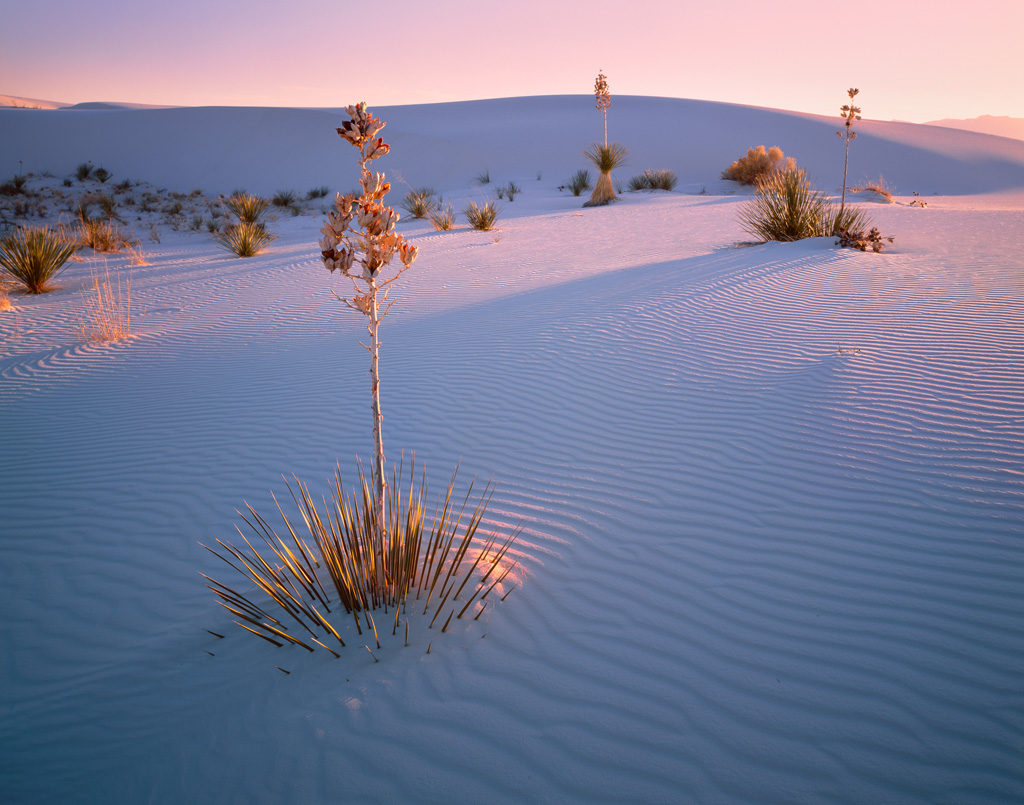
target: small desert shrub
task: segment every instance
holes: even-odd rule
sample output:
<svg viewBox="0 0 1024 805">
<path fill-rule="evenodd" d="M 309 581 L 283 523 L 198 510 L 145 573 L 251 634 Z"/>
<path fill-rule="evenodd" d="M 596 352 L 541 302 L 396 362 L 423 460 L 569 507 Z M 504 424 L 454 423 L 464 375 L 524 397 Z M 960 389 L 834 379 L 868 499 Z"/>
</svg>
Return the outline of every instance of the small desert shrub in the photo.
<svg viewBox="0 0 1024 805">
<path fill-rule="evenodd" d="M 94 178 L 96 178 L 99 182 L 104 184 L 111 178 L 112 174 L 101 166 L 101 167 L 96 169 L 93 173 Z"/>
<path fill-rule="evenodd" d="M 70 178 L 67 178 L 63 179 L 63 186 L 65 187 L 69 187 L 73 186 L 73 182 Z"/>
<path fill-rule="evenodd" d="M 433 189 L 424 187 L 412 190 L 406 193 L 399 205 L 414 219 L 420 219 L 427 218 L 437 203 Z"/>
<path fill-rule="evenodd" d="M 498 189 L 498 198 L 507 197 L 508 201 L 513 202 L 516 195 L 522 192 L 521 187 L 512 180 L 508 184 Z"/>
<path fill-rule="evenodd" d="M 722 179 L 733 180 L 748 185 L 755 184 L 762 178 L 775 171 L 792 171 L 797 167 L 794 158 L 786 158 L 780 148 L 774 146 L 767 150 L 762 144 L 754 148 L 749 149 L 746 156 L 734 161 L 722 174 Z"/>
<path fill-rule="evenodd" d="M 585 169 L 580 169 L 570 179 L 567 185 L 573 195 L 578 197 L 585 191 L 592 189 L 592 179 L 589 171 Z"/>
<path fill-rule="evenodd" d="M 761 241 L 793 241 L 807 238 L 828 236 L 842 227 L 857 232 L 865 227 L 865 216 L 859 210 L 849 209 L 839 212 L 825 195 L 812 187 L 803 170 L 798 168 L 771 172 L 759 181 L 757 195 L 740 210 L 740 222 L 745 230 Z"/>
<path fill-rule="evenodd" d="M 185 207 L 181 201 L 174 201 L 166 206 L 163 211 L 166 215 L 173 216 L 181 215 Z"/>
<path fill-rule="evenodd" d="M 478 204 L 474 201 L 470 201 L 462 211 L 472 229 L 483 231 L 488 231 L 492 229 L 497 219 L 500 210 L 495 202 L 488 201 L 482 204 Z"/>
<path fill-rule="evenodd" d="M 263 198 L 245 193 L 235 193 L 227 199 L 225 203 L 229 210 L 238 218 L 241 223 L 260 224 L 263 220 L 270 206 L 269 202 Z"/>
<path fill-rule="evenodd" d="M 477 175 L 474 179 L 476 183 L 481 185 L 485 185 L 489 184 L 491 180 L 489 170 L 484 170 Z"/>
<path fill-rule="evenodd" d="M 126 193 L 132 189 L 132 182 L 128 179 L 126 179 L 114 186 L 114 189 L 119 192 Z"/>
<path fill-rule="evenodd" d="M 329 186 L 323 185 L 316 188 L 312 188 L 306 193 L 306 201 L 312 201 L 317 199 L 324 198 L 329 194 Z"/>
<path fill-rule="evenodd" d="M 293 206 L 297 201 L 297 195 L 295 191 L 289 190 L 279 190 L 272 196 L 272 204 L 275 206 L 284 208 Z"/>
<path fill-rule="evenodd" d="M 203 224 L 203 216 L 201 215 L 195 214 L 191 216 L 189 226 L 192 231 L 198 231 L 202 228 Z"/>
<path fill-rule="evenodd" d="M 454 476 L 432 519 L 427 513 L 425 480 L 415 485 L 412 471 L 407 482 L 399 469 L 387 486 L 383 512 L 387 529 L 376 528 L 373 493 L 361 470 L 358 490 L 348 495 L 337 472 L 328 496 L 320 504 L 300 481 L 291 493 L 299 513 L 290 517 L 279 507 L 284 525 L 280 535 L 249 506 L 242 517 L 252 534 L 243 549 L 218 539 L 220 550 L 208 549 L 245 578 L 235 588 L 209 578 L 209 586 L 242 628 L 276 646 L 298 645 L 312 652 L 321 647 L 336 657 L 346 644 L 339 629 L 351 616 L 359 636 L 379 649 L 381 636 L 390 624 L 392 637 L 401 635 L 408 645 L 410 613 L 429 629 L 436 624 L 444 634 L 454 619 L 477 619 L 488 606 L 506 598 L 514 587 L 504 590 L 503 583 L 516 564 L 507 554 L 519 534 L 518 528 L 501 542 L 495 532 L 485 539 L 477 535 L 492 492 L 486 488 L 475 507 L 471 507 L 468 493 L 460 508 L 454 497 Z M 242 592 L 251 588 L 261 594 L 252 600 Z M 278 604 L 269 615 L 264 598 Z"/>
<path fill-rule="evenodd" d="M 17 229 L 0 239 L 0 267 L 32 294 L 44 293 L 50 290 L 49 284 L 64 268 L 77 249 L 77 244 L 68 242 L 47 227 Z"/>
<path fill-rule="evenodd" d="M 267 232 L 263 224 L 246 221 L 237 224 L 233 224 L 214 234 L 213 239 L 217 244 L 241 258 L 253 257 L 261 253 L 269 243 L 276 239 L 274 235 Z"/>
<path fill-rule="evenodd" d="M 108 219 L 117 217 L 117 209 L 118 205 L 116 199 L 103 193 L 99 193 L 95 198 L 95 202 L 98 204 L 103 215 Z"/>
<path fill-rule="evenodd" d="M 127 236 L 112 222 L 95 219 L 86 219 L 81 221 L 76 234 L 80 246 L 90 248 L 96 252 L 103 253 L 120 253 L 136 243 L 131 238 Z"/>
<path fill-rule="evenodd" d="M 872 227 L 868 232 L 847 230 L 846 228 L 840 228 L 838 245 L 845 248 L 853 248 L 862 251 L 870 250 L 875 253 L 882 253 L 885 242 L 894 243 L 894 236 L 882 236 L 876 227 Z"/>
<path fill-rule="evenodd" d="M 437 231 L 448 231 L 454 228 L 456 219 L 456 215 L 453 204 L 449 202 L 446 203 L 439 199 L 436 205 L 427 215 L 427 217 L 433 225 Z"/>
<path fill-rule="evenodd" d="M 82 182 L 89 178 L 93 171 L 93 165 L 87 162 L 85 163 L 80 163 L 77 167 L 75 173 L 77 179 Z"/>
<path fill-rule="evenodd" d="M 213 234 L 219 231 L 221 227 L 221 223 L 219 219 L 214 217 L 212 217 L 206 220 L 206 227 L 209 233 Z"/>
</svg>

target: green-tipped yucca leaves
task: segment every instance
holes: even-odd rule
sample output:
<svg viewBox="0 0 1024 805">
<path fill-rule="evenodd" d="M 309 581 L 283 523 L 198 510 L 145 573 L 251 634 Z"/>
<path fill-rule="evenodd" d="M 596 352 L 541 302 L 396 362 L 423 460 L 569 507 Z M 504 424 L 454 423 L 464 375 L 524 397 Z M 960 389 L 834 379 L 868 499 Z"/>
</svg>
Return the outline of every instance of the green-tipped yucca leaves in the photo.
<svg viewBox="0 0 1024 805">
<path fill-rule="evenodd" d="M 33 227 L 16 230 L 0 239 L 0 267 L 25 287 L 29 294 L 41 294 L 50 290 L 49 284 L 64 268 L 77 249 L 77 244 L 68 242 L 47 227 Z"/>
<path fill-rule="evenodd" d="M 607 174 L 625 164 L 629 152 L 622 144 L 615 142 L 606 145 L 601 143 L 593 143 L 590 148 L 583 151 L 583 155 L 603 174 Z"/>
<path fill-rule="evenodd" d="M 204 576 L 221 604 L 240 619 L 239 625 L 277 645 L 294 643 L 310 650 L 319 645 L 338 655 L 322 641 L 330 637 L 345 645 L 340 631 L 329 621 L 331 599 L 336 595 L 353 619 L 358 633 L 372 632 L 379 647 L 379 636 L 372 610 L 383 609 L 389 618 L 394 607 L 392 635 L 397 634 L 401 615 L 410 593 L 426 591 L 425 614 L 434 608 L 430 626 L 441 617 L 444 632 L 507 576 L 509 567 L 496 574 L 520 528 L 498 545 L 497 533 L 482 539 L 477 535 L 493 492 L 490 482 L 474 503 L 471 486 L 459 506 L 453 500 L 457 469 L 430 520 L 425 516 L 426 478 L 416 482 L 414 465 L 406 475 L 400 466 L 387 489 L 385 532 L 377 528 L 371 487 L 361 468 L 355 488 L 349 495 L 341 483 L 339 467 L 331 487 L 331 494 L 317 502 L 297 477 L 288 488 L 300 516 L 293 521 L 274 498 L 285 529 L 280 535 L 249 505 L 241 519 L 259 539 L 252 540 L 239 530 L 243 548 L 218 540 L 221 551 L 209 549 L 257 588 L 256 594 L 269 598 L 289 618 L 276 618 L 240 591 Z M 288 633 L 297 623 L 310 637 L 300 640 Z M 471 589 L 468 600 L 462 594 Z"/>
<path fill-rule="evenodd" d="M 243 223 L 258 224 L 262 222 L 270 206 L 270 202 L 266 199 L 257 196 L 244 193 L 235 193 L 225 201 L 226 207 Z"/>
</svg>

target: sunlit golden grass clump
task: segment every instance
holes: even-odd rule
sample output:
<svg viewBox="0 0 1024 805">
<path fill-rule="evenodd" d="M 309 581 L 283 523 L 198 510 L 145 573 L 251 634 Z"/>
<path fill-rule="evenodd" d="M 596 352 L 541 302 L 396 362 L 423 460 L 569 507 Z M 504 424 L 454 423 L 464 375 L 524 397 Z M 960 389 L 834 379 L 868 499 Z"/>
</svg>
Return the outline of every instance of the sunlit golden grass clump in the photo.
<svg viewBox="0 0 1024 805">
<path fill-rule="evenodd" d="M 92 293 L 87 297 L 85 318 L 82 324 L 82 336 L 84 340 L 105 341 L 117 341 L 129 337 L 131 327 L 131 280 L 130 275 L 123 284 L 119 274 L 112 279 L 109 266 L 105 266 L 102 275 L 93 271 L 93 284 Z"/>
<path fill-rule="evenodd" d="M 41 294 L 51 290 L 51 282 L 60 273 L 77 250 L 78 243 L 69 242 L 47 227 L 19 228 L 0 239 L 0 267 L 31 294 Z"/>
<path fill-rule="evenodd" d="M 81 246 L 89 248 L 98 253 L 119 253 L 136 245 L 136 241 L 124 233 L 112 222 L 108 220 L 91 219 L 87 217 L 83 217 L 77 229 L 77 237 Z"/>
<path fill-rule="evenodd" d="M 358 493 L 346 494 L 337 470 L 329 497 L 318 504 L 303 484 L 296 479 L 296 489 L 288 486 L 300 516 L 291 518 L 277 505 L 284 525 L 280 535 L 247 504 L 247 514 L 240 513 L 254 539 L 242 535 L 244 549 L 219 540 L 220 550 L 208 549 L 240 573 L 259 592 L 246 596 L 239 585 L 233 587 L 204 576 L 224 607 L 239 619 L 237 625 L 279 647 L 291 642 L 313 652 L 317 646 L 339 656 L 334 647 L 344 647 L 344 623 L 350 616 L 358 635 L 370 634 L 379 649 L 379 634 L 389 625 L 396 636 L 405 618 L 403 632 L 408 644 L 409 614 L 420 615 L 427 627 L 446 632 L 454 618 L 479 617 L 487 605 L 511 592 L 500 587 L 516 564 L 507 556 L 519 530 L 501 540 L 495 532 L 483 539 L 477 533 L 492 492 L 489 485 L 475 505 L 471 505 L 472 484 L 460 507 L 453 499 L 455 475 L 429 523 L 425 513 L 426 481 L 415 486 L 413 469 L 406 478 L 399 468 L 386 491 L 386 528 L 382 534 L 375 524 L 374 493 L 360 467 Z"/>
</svg>

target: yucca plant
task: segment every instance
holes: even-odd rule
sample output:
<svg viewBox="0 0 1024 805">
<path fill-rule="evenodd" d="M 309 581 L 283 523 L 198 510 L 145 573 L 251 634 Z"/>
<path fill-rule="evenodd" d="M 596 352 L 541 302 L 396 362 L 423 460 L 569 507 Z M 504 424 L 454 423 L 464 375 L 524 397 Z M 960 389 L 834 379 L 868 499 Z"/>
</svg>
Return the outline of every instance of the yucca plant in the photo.
<svg viewBox="0 0 1024 805">
<path fill-rule="evenodd" d="M 401 203 L 402 208 L 406 210 L 412 219 L 422 219 L 428 217 L 430 213 L 435 207 L 437 203 L 433 189 L 424 187 L 412 190 L 406 193 Z"/>
<path fill-rule="evenodd" d="M 51 290 L 50 283 L 66 266 L 67 261 L 73 256 L 78 247 L 76 243 L 66 241 L 46 226 L 19 229 L 0 238 L 0 267 L 24 287 L 30 294 L 41 294 Z"/>
<path fill-rule="evenodd" d="M 93 171 L 93 164 L 86 162 L 79 164 L 76 168 L 75 174 L 77 179 L 82 182 L 89 178 Z"/>
<path fill-rule="evenodd" d="M 583 191 L 592 189 L 592 179 L 589 171 L 585 169 L 580 169 L 571 177 L 567 185 L 574 196 L 580 196 Z"/>
<path fill-rule="evenodd" d="M 444 634 L 453 620 L 472 614 L 476 620 L 490 602 L 510 595 L 502 586 L 515 564 L 507 555 L 518 534 L 518 529 L 501 542 L 495 533 L 483 540 L 477 534 L 492 491 L 488 486 L 475 505 L 470 504 L 472 485 L 460 507 L 454 499 L 455 474 L 430 523 L 425 515 L 426 481 L 416 486 L 413 467 L 405 480 L 400 468 L 387 488 L 384 531 L 376 527 L 374 493 L 360 467 L 358 489 L 347 495 L 338 469 L 328 497 L 319 504 L 299 480 L 288 487 L 299 514 L 290 518 L 278 504 L 284 527 L 280 536 L 252 507 L 240 515 L 256 539 L 251 541 L 241 532 L 246 549 L 218 539 L 219 549 L 207 548 L 245 577 L 246 584 L 273 603 L 273 615 L 265 609 L 266 601 L 255 601 L 238 589 L 204 576 L 221 604 L 239 619 L 237 625 L 279 647 L 293 643 L 311 652 L 319 647 L 340 658 L 335 648 L 347 646 L 341 634 L 346 618 L 332 619 L 333 609 L 351 616 L 358 635 L 371 635 L 379 650 L 380 635 L 389 624 L 397 636 L 402 617 L 422 602 L 422 616 L 433 614 L 427 628 L 439 624 Z M 372 612 L 381 610 L 386 618 L 378 625 Z M 406 616 L 403 636 L 408 645 L 409 621 Z"/>
<path fill-rule="evenodd" d="M 453 229 L 456 221 L 456 216 L 454 205 L 450 202 L 445 202 L 439 198 L 436 206 L 426 215 L 437 231 L 448 231 Z"/>
<path fill-rule="evenodd" d="M 741 209 L 740 222 L 745 230 L 761 241 L 790 241 L 830 235 L 838 225 L 850 229 L 862 229 L 866 218 L 860 210 L 836 210 L 834 204 L 820 191 L 812 187 L 803 169 L 773 171 L 758 181 L 758 194 Z"/>
<path fill-rule="evenodd" d="M 591 197 L 583 206 L 590 207 L 605 205 L 617 199 L 611 176 L 611 172 L 625 163 L 628 153 L 627 149 L 619 143 L 606 144 L 594 143 L 589 150 L 584 150 L 583 155 L 596 166 L 600 174 Z"/>
<path fill-rule="evenodd" d="M 232 224 L 213 234 L 213 239 L 217 244 L 241 258 L 253 257 L 261 253 L 277 237 L 267 231 L 262 223 L 255 223 L 248 221 L 243 221 L 237 224 Z"/>
<path fill-rule="evenodd" d="M 489 231 L 493 228 L 498 216 L 500 209 L 495 202 L 489 201 L 479 204 L 474 201 L 469 201 L 465 208 L 463 209 L 463 213 L 472 229 L 483 231 Z"/>
<path fill-rule="evenodd" d="M 242 192 L 235 192 L 224 202 L 229 210 L 238 218 L 241 223 L 259 224 L 263 221 L 271 203 L 263 198 Z"/>
<path fill-rule="evenodd" d="M 105 183 L 111 178 L 112 174 L 101 166 L 93 172 L 93 176 L 101 183 Z"/>
</svg>

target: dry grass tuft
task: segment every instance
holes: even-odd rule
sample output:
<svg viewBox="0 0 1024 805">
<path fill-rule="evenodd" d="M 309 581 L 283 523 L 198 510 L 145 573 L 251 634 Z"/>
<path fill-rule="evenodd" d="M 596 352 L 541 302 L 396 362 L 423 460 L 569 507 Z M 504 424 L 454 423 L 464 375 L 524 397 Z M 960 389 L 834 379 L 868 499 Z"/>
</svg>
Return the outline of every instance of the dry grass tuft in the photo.
<svg viewBox="0 0 1024 805">
<path fill-rule="evenodd" d="M 131 302 L 131 279 L 130 274 L 123 284 L 119 274 L 113 281 L 108 267 L 105 263 L 102 275 L 93 270 L 93 294 L 87 299 L 85 320 L 82 324 L 82 340 L 103 341 L 118 341 L 130 336 Z"/>
<path fill-rule="evenodd" d="M 77 230 L 76 236 L 81 247 L 87 247 L 98 253 L 119 253 L 137 245 L 133 239 L 126 235 L 112 222 L 95 219 L 83 218 Z"/>
<path fill-rule="evenodd" d="M 439 199 L 437 203 L 431 211 L 427 213 L 427 217 L 437 231 L 449 231 L 454 228 L 456 217 L 454 206 L 451 202 L 444 202 Z"/>
<path fill-rule="evenodd" d="M 850 188 L 851 192 L 856 193 L 865 193 L 872 192 L 884 199 L 889 203 L 893 203 L 893 192 L 891 188 L 882 176 L 879 176 L 877 180 L 867 182 L 859 186 Z"/>
<path fill-rule="evenodd" d="M 495 202 L 489 201 L 479 204 L 474 201 L 469 201 L 463 212 L 471 228 L 476 230 L 485 231 L 489 231 L 493 228 L 498 216 L 500 209 Z"/>
<path fill-rule="evenodd" d="M 761 179 L 776 171 L 790 171 L 796 169 L 796 163 L 794 159 L 784 157 L 782 150 L 774 146 L 767 150 L 762 144 L 748 150 L 747 155 L 733 162 L 722 174 L 722 179 L 733 180 L 746 185 L 755 184 Z"/>
</svg>

